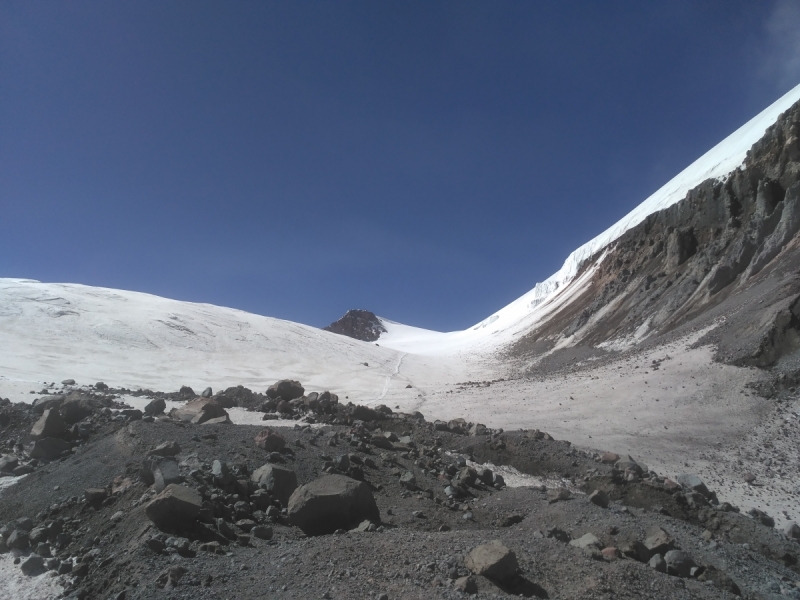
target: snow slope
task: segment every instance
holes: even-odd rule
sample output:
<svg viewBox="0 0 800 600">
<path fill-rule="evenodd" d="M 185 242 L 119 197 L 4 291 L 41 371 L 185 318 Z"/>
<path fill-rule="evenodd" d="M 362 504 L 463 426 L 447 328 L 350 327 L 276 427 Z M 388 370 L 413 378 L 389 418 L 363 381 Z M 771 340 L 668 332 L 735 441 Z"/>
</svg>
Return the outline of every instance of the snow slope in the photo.
<svg viewBox="0 0 800 600">
<path fill-rule="evenodd" d="M 748 151 L 764 134 L 780 115 L 800 99 L 800 85 L 798 85 L 699 158 L 616 223 L 569 255 L 560 270 L 522 296 L 481 322 L 464 331 L 443 333 L 404 326 L 382 319 L 388 331 L 380 337 L 380 344 L 408 352 L 434 355 L 480 351 L 512 341 L 514 337 L 551 313 L 555 303 L 562 304 L 564 300 L 556 301 L 557 296 L 567 293 L 566 289 L 585 284 L 584 278 L 574 279 L 584 262 L 644 220 L 649 215 L 666 208 L 682 200 L 691 189 L 710 178 L 722 179 L 743 164 Z M 574 290 L 567 294 L 574 298 Z"/>
<path fill-rule="evenodd" d="M 359 341 L 308 326 L 222 307 L 166 299 L 147 294 L 70 284 L 54 284 L 18 279 L 0 279 L 0 395 L 11 398 L 13 390 L 41 390 L 42 378 L 57 382 L 71 377 L 84 385 L 102 380 L 111 386 L 173 391 L 186 384 L 199 391 L 210 385 L 215 389 L 242 384 L 260 392 L 280 378 L 298 379 L 310 390 L 330 390 L 365 404 L 416 397 L 429 381 L 457 380 L 464 375 L 462 367 L 448 361 L 404 356 L 402 352 Z"/>
</svg>

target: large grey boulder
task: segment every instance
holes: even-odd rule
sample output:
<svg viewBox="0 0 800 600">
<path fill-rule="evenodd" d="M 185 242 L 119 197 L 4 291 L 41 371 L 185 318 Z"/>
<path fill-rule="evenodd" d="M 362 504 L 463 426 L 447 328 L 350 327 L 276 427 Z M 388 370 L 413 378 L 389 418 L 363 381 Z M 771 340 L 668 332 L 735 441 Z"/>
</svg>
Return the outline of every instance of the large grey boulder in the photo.
<svg viewBox="0 0 800 600">
<path fill-rule="evenodd" d="M 494 540 L 486 544 L 483 544 L 472 549 L 465 558 L 465 565 L 473 574 L 482 576 L 502 582 L 511 579 L 517 572 L 519 567 L 515 553 L 508 548 L 499 540 Z"/>
<path fill-rule="evenodd" d="M 676 477 L 676 481 L 686 490 L 696 491 L 706 497 L 710 497 L 710 492 L 702 480 L 696 474 L 680 474 Z"/>
<path fill-rule="evenodd" d="M 213 399 L 205 398 L 201 398 L 187 402 L 183 407 L 175 409 L 171 412 L 172 416 L 185 422 L 190 422 L 196 424 L 201 424 L 207 421 L 221 417 L 226 417 L 229 415 L 222 406 Z"/>
<path fill-rule="evenodd" d="M 148 518 L 160 529 L 178 530 L 193 525 L 200 511 L 202 503 L 202 498 L 196 490 L 178 484 L 170 484 L 150 502 L 145 506 L 145 512 Z"/>
<path fill-rule="evenodd" d="M 266 395 L 272 399 L 282 399 L 288 401 L 302 397 L 305 391 L 300 382 L 292 380 L 281 380 L 267 388 Z"/>
<path fill-rule="evenodd" d="M 269 491 L 271 495 L 279 500 L 283 506 L 287 506 L 290 498 L 292 494 L 298 487 L 296 474 L 293 470 L 283 467 L 271 464 L 266 464 L 255 470 L 251 476 L 251 480 L 258 485 Z"/>
<path fill-rule="evenodd" d="M 100 402 L 90 397 L 84 396 L 78 393 L 71 393 L 59 407 L 59 412 L 63 420 L 70 425 L 74 424 L 92 415 L 95 410 L 103 407 Z"/>
<path fill-rule="evenodd" d="M 44 438 L 36 440 L 30 454 L 31 458 L 51 460 L 58 458 L 62 453 L 70 448 L 69 444 L 63 440 L 58 438 Z"/>
<path fill-rule="evenodd" d="M 348 529 L 356 527 L 365 519 L 375 522 L 380 522 L 380 513 L 369 486 L 365 483 L 340 475 L 326 475 L 296 489 L 288 500 L 288 515 L 291 522 L 302 529 L 307 535 L 318 535 L 332 533 L 338 529 Z"/>
<path fill-rule="evenodd" d="M 57 409 L 62 405 L 66 398 L 66 396 L 62 394 L 57 394 L 53 395 L 49 395 L 41 397 L 35 400 L 32 405 L 34 411 L 40 414 L 45 410 L 50 409 Z"/>
</svg>

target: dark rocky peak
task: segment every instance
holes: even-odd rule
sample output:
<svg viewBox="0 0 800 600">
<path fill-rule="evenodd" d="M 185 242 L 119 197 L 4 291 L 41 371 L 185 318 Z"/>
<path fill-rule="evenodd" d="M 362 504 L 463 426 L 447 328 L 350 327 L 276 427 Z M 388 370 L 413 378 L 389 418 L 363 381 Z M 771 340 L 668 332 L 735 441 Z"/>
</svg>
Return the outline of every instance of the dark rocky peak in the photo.
<svg viewBox="0 0 800 600">
<path fill-rule="evenodd" d="M 363 341 L 372 342 L 378 340 L 381 334 L 387 331 L 377 316 L 370 311 L 358 309 L 350 310 L 338 320 L 322 329 L 335 333 Z"/>
</svg>

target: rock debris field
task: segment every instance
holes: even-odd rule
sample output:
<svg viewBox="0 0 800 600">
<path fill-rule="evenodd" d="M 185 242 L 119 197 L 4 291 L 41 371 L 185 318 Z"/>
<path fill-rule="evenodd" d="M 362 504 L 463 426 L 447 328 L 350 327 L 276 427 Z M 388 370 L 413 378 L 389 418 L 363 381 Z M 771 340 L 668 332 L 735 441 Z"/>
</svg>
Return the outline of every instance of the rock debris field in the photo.
<svg viewBox="0 0 800 600">
<path fill-rule="evenodd" d="M 187 386 L 175 393 L 110 389 L 104 383 L 80 387 L 69 379 L 30 404 L 2 401 L 0 527 L 0 596 L 26 598 L 462 598 L 466 597 L 603 598 L 800 598 L 800 529 L 794 522 L 776 529 L 774 516 L 759 510 L 744 511 L 718 499 L 715 491 L 693 472 L 664 478 L 635 457 L 612 452 L 580 450 L 537 429 L 506 431 L 459 419 L 429 422 L 422 414 L 346 403 L 330 392 L 307 392 L 299 382 L 283 380 L 260 394 L 239 386 L 215 395 L 210 388 L 198 395 Z M 227 412 L 235 406 L 261 416 L 260 425 L 232 425 Z M 147 401 L 142 411 L 119 401 L 132 394 Z"/>
</svg>

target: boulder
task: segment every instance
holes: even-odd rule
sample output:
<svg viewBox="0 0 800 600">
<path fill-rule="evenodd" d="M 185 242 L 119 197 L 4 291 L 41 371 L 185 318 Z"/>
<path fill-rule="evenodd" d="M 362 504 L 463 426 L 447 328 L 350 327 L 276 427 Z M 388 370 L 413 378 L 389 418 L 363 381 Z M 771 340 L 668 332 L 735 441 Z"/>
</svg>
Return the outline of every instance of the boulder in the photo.
<svg viewBox="0 0 800 600">
<path fill-rule="evenodd" d="M 70 378 L 71 379 L 66 379 L 61 381 L 61 384 L 64 385 L 75 385 L 75 380 Z"/>
<path fill-rule="evenodd" d="M 211 472 L 215 484 L 222 487 L 226 487 L 234 482 L 235 478 L 225 461 L 213 460 Z"/>
<path fill-rule="evenodd" d="M 600 490 L 595 490 L 589 495 L 588 499 L 590 502 L 602 508 L 607 508 L 609 505 L 609 497 L 604 491 Z"/>
<path fill-rule="evenodd" d="M 257 525 L 250 530 L 250 532 L 254 537 L 259 539 L 268 540 L 272 539 L 273 535 L 273 531 L 272 527 L 267 526 L 263 525 Z"/>
<path fill-rule="evenodd" d="M 691 556 L 685 552 L 678 550 L 670 550 L 665 554 L 664 559 L 667 569 L 667 573 L 675 576 L 684 577 L 689 577 L 693 568 L 697 566 Z"/>
<path fill-rule="evenodd" d="M 189 400 L 193 399 L 197 396 L 193 389 L 189 386 L 182 386 L 179 391 L 179 395 L 181 399 L 189 399 Z"/>
<path fill-rule="evenodd" d="M 7 548 L 23 550 L 29 547 L 29 536 L 28 532 L 20 528 L 16 528 L 9 536 L 6 541 Z"/>
<path fill-rule="evenodd" d="M 674 548 L 674 542 L 670 535 L 664 530 L 657 526 L 652 526 L 646 532 L 646 537 L 644 541 L 644 545 L 651 554 L 664 554 Z"/>
<path fill-rule="evenodd" d="M 792 522 L 785 527 L 784 532 L 787 538 L 796 540 L 800 540 L 800 526 L 796 523 Z"/>
<path fill-rule="evenodd" d="M 340 475 L 326 475 L 296 489 L 288 500 L 288 515 L 291 522 L 302 529 L 307 535 L 316 535 L 332 533 L 338 529 L 351 529 L 366 519 L 376 523 L 380 521 L 380 514 L 369 486 L 365 483 Z"/>
<path fill-rule="evenodd" d="M 212 399 L 204 398 L 188 401 L 184 406 L 183 406 L 172 411 L 172 415 L 176 418 L 182 421 L 197 424 L 201 424 L 207 421 L 221 417 L 227 417 L 228 415 L 225 409 Z"/>
<path fill-rule="evenodd" d="M 40 414 L 47 409 L 59 409 L 67 397 L 62 394 L 57 394 L 55 395 L 49 395 L 36 399 L 32 404 L 34 411 Z"/>
<path fill-rule="evenodd" d="M 701 494 L 706 497 L 710 497 L 710 492 L 702 480 L 697 475 L 691 474 L 681 474 L 676 477 L 676 481 L 687 491 L 691 490 Z"/>
<path fill-rule="evenodd" d="M 300 382 L 292 380 L 281 380 L 267 388 L 266 395 L 272 399 L 280 399 L 288 401 L 302 397 L 305 391 Z"/>
<path fill-rule="evenodd" d="M 164 458 L 153 465 L 152 470 L 153 479 L 156 492 L 159 493 L 171 484 L 176 484 L 181 483 L 183 479 L 180 473 L 177 462 L 172 458 Z"/>
<path fill-rule="evenodd" d="M 201 393 L 201 397 L 206 398 L 210 398 L 213 396 L 213 392 L 211 387 L 208 387 L 204 389 L 205 390 Z"/>
<path fill-rule="evenodd" d="M 352 414 L 353 419 L 357 420 L 366 421 L 371 421 L 375 420 L 379 418 L 379 414 L 373 409 L 369 407 L 361 405 L 357 405 L 353 407 Z"/>
<path fill-rule="evenodd" d="M 591 546 L 600 549 L 601 547 L 601 542 L 593 533 L 587 533 L 580 538 L 576 539 L 569 542 L 571 546 L 574 546 L 579 548 L 584 549 Z"/>
<path fill-rule="evenodd" d="M 22 573 L 27 576 L 35 576 L 40 575 L 47 571 L 44 563 L 44 559 L 40 556 L 34 554 L 31 555 L 22 562 L 20 566 Z"/>
<path fill-rule="evenodd" d="M 487 434 L 486 428 L 487 429 L 485 425 L 479 423 L 475 423 L 470 427 L 469 432 L 469 436 L 479 436 Z"/>
<path fill-rule="evenodd" d="M 144 413 L 148 415 L 156 415 L 164 413 L 166 409 L 166 403 L 164 399 L 160 398 L 151 401 L 146 405 L 144 409 Z"/>
<path fill-rule="evenodd" d="M 103 407 L 100 403 L 92 399 L 79 394 L 72 393 L 68 396 L 59 408 L 59 412 L 63 420 L 70 425 L 74 424 L 92 415 L 94 410 Z"/>
<path fill-rule="evenodd" d="M 69 444 L 63 440 L 58 438 L 43 438 L 34 442 L 34 445 L 30 453 L 31 458 L 52 460 L 57 458 L 65 451 L 70 449 Z"/>
<path fill-rule="evenodd" d="M 266 464 L 252 472 L 251 480 L 259 486 L 268 491 L 271 495 L 279 500 L 283 506 L 287 506 L 292 493 L 296 490 L 298 486 L 295 472 L 287 468 L 271 464 Z"/>
<path fill-rule="evenodd" d="M 756 508 L 752 508 L 747 512 L 750 516 L 763 525 L 771 528 L 775 526 L 774 518 L 770 516 L 762 510 Z"/>
<path fill-rule="evenodd" d="M 260 448 L 268 452 L 280 451 L 285 447 L 286 443 L 282 435 L 275 431 L 269 428 L 265 428 L 258 433 L 255 437 L 255 445 Z"/>
<path fill-rule="evenodd" d="M 475 575 L 479 575 L 502 582 L 511 579 L 517 572 L 519 567 L 515 553 L 508 548 L 499 540 L 494 540 L 486 544 L 483 544 L 472 549 L 467 555 L 464 562 L 467 569 Z"/>
<path fill-rule="evenodd" d="M 652 556 L 651 552 L 642 542 L 637 540 L 623 544 L 620 548 L 622 554 L 629 558 L 636 560 L 640 562 L 648 562 Z"/>
<path fill-rule="evenodd" d="M 453 584 L 454 589 L 462 593 L 466 594 L 473 595 L 478 593 L 478 587 L 474 577 L 470 576 L 464 576 L 456 579 Z"/>
<path fill-rule="evenodd" d="M 607 464 L 615 464 L 620 458 L 618 454 L 611 452 L 606 452 L 601 455 L 601 462 Z"/>
<path fill-rule="evenodd" d="M 145 512 L 148 518 L 160 529 L 180 529 L 192 526 L 200 511 L 202 503 L 202 498 L 196 490 L 178 484 L 170 484 L 150 502 L 145 506 Z"/>
<path fill-rule="evenodd" d="M 104 488 L 87 488 L 84 492 L 85 501 L 89 504 L 99 504 L 103 501 L 108 497 L 108 491 Z"/>
<path fill-rule="evenodd" d="M 655 554 L 650 558 L 649 562 L 649 566 L 659 572 L 663 573 L 667 573 L 667 564 L 663 557 L 659 554 Z"/>
<path fill-rule="evenodd" d="M 232 422 L 227 414 L 225 416 L 209 419 L 201 423 L 204 425 L 227 425 L 232 424 Z"/>
</svg>

